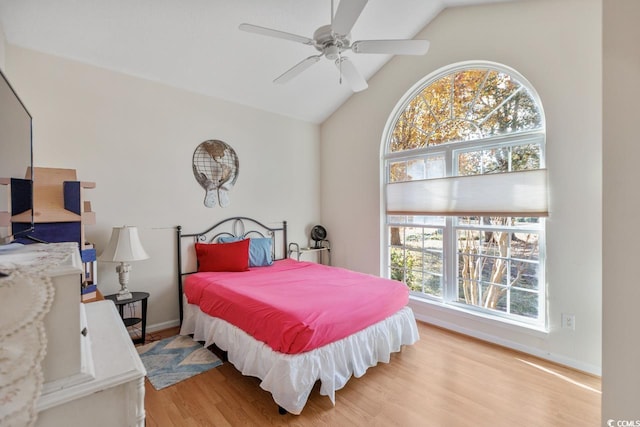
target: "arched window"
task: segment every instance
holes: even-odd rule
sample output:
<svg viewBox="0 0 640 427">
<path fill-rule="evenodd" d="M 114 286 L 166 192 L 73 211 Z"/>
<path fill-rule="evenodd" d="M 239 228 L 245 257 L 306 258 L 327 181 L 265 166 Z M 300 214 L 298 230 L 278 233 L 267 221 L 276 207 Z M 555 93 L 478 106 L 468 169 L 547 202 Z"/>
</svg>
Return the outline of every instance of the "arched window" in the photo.
<svg viewBox="0 0 640 427">
<path fill-rule="evenodd" d="M 428 76 L 413 87 L 395 108 L 387 124 L 384 137 L 383 163 L 386 236 L 384 243 L 386 276 L 405 282 L 414 297 L 434 300 L 504 318 L 540 325 L 545 323 L 544 218 L 548 213 L 545 159 L 545 127 L 542 106 L 532 86 L 516 71 L 495 63 L 474 62 L 453 65 Z"/>
</svg>

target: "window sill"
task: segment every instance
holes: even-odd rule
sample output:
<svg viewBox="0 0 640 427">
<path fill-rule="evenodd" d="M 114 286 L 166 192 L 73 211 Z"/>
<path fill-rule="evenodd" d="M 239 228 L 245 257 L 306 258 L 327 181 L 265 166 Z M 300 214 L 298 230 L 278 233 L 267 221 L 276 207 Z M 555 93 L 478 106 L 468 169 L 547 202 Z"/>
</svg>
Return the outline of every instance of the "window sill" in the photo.
<svg viewBox="0 0 640 427">
<path fill-rule="evenodd" d="M 517 333 L 521 333 L 540 338 L 547 338 L 549 334 L 549 330 L 543 326 L 521 322 L 515 320 L 493 316 L 477 311 L 468 309 L 459 304 L 447 304 L 426 298 L 422 298 L 414 295 L 410 295 L 410 305 L 418 305 L 427 306 L 431 309 L 437 312 L 449 314 L 463 320 L 469 320 L 475 323 L 481 323 L 490 327 L 497 327 L 510 330 Z M 417 313 L 416 318 L 424 317 Z M 447 327 L 444 324 L 439 326 Z"/>
</svg>

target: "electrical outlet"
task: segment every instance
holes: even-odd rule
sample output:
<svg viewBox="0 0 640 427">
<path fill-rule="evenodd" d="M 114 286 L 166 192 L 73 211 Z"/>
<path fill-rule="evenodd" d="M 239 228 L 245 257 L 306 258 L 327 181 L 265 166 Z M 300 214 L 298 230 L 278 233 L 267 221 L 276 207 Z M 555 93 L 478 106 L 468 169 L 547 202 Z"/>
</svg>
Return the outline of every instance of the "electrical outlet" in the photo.
<svg viewBox="0 0 640 427">
<path fill-rule="evenodd" d="M 562 328 L 570 329 L 575 330 L 575 314 L 563 313 L 561 318 Z"/>
</svg>

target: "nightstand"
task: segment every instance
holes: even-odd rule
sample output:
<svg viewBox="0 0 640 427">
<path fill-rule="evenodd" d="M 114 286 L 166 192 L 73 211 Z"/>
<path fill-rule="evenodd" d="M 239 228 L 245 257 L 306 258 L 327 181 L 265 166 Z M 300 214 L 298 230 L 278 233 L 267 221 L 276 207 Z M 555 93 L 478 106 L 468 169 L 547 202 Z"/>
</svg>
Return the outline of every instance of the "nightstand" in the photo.
<svg viewBox="0 0 640 427">
<path fill-rule="evenodd" d="M 117 300 L 117 294 L 113 294 L 105 296 L 105 299 L 110 300 L 114 302 L 124 323 L 125 327 L 129 327 L 141 323 L 141 336 L 133 339 L 134 344 L 145 344 L 146 330 L 147 302 L 150 295 L 146 292 L 132 292 L 132 298 L 120 300 Z M 141 302 L 141 317 L 129 317 L 125 318 L 124 309 L 126 305 L 138 303 L 136 302 Z"/>
<path fill-rule="evenodd" d="M 319 259 L 321 264 L 331 265 L 331 251 L 330 244 L 328 240 L 322 240 L 318 247 L 307 247 L 301 248 L 299 244 L 291 242 L 289 245 L 288 255 L 290 258 L 293 253 L 296 253 L 296 257 L 299 262 L 302 254 L 315 252 L 319 253 Z M 324 262 L 324 253 L 328 254 L 327 255 L 327 263 Z"/>
</svg>

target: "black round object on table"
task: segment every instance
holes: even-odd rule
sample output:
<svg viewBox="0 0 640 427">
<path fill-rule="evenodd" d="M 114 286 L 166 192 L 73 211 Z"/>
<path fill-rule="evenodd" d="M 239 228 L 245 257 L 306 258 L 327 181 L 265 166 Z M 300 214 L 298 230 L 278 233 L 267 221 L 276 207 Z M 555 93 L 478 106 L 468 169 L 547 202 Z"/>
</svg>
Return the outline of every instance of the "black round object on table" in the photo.
<svg viewBox="0 0 640 427">
<path fill-rule="evenodd" d="M 310 237 L 311 235 L 311 239 L 315 241 L 315 248 L 320 248 L 320 242 L 326 239 L 327 235 L 327 231 L 326 230 L 323 226 L 319 225 L 315 225 L 311 230 Z"/>
</svg>

